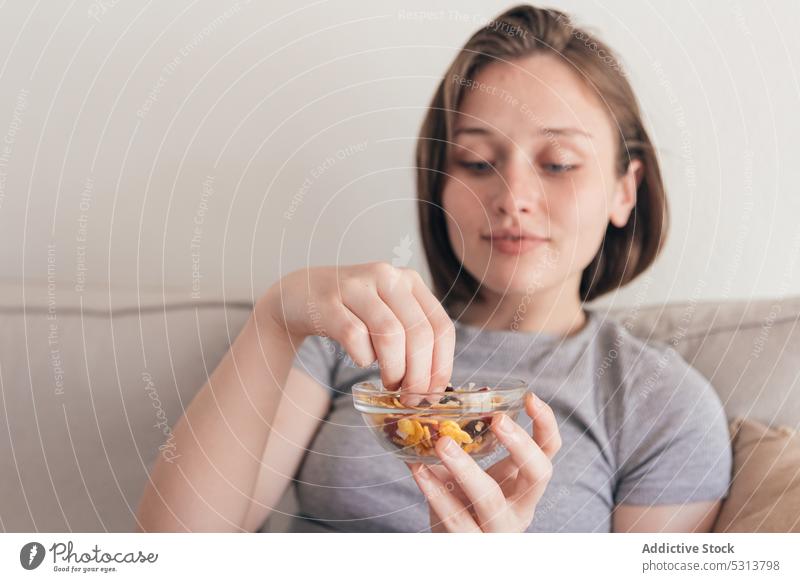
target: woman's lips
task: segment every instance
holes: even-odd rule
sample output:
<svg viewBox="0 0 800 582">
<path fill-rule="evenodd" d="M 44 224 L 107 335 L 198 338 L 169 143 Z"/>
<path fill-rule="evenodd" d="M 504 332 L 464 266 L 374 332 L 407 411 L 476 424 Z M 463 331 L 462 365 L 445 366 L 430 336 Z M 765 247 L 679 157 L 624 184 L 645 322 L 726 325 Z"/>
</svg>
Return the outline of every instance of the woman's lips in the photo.
<svg viewBox="0 0 800 582">
<path fill-rule="evenodd" d="M 488 238 L 483 239 L 491 244 L 492 248 L 500 253 L 510 255 L 520 255 L 530 251 L 545 243 L 547 239 L 526 237 L 517 239 L 502 237 Z"/>
</svg>

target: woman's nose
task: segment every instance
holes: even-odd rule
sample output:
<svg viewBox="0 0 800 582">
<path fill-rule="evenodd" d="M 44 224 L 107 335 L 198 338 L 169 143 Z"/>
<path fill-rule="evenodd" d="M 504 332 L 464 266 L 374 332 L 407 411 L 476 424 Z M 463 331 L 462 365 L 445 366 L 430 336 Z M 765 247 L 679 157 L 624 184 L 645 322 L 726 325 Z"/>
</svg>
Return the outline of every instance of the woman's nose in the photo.
<svg viewBox="0 0 800 582">
<path fill-rule="evenodd" d="M 516 160 L 507 166 L 506 171 L 502 173 L 502 180 L 498 185 L 498 191 L 495 197 L 494 206 L 495 211 L 501 214 L 515 215 L 520 214 L 530 214 L 534 209 L 539 198 L 540 182 L 528 160 Z"/>
</svg>

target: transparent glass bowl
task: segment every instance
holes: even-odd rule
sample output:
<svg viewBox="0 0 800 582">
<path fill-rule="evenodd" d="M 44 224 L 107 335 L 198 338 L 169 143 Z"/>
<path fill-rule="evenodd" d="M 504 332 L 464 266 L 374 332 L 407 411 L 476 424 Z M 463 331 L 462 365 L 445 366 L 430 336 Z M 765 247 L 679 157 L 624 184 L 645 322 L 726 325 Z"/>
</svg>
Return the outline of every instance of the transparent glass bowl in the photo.
<svg viewBox="0 0 800 582">
<path fill-rule="evenodd" d="M 453 377 L 445 393 L 427 397 L 417 406 L 402 405 L 399 390 L 388 390 L 378 381 L 359 382 L 351 387 L 354 405 L 383 447 L 402 460 L 409 462 L 436 463 L 440 461 L 433 447 L 441 436 L 448 435 L 476 460 L 489 456 L 498 448 L 498 442 L 489 428 L 493 417 L 501 411 L 516 421 L 523 404 L 523 398 L 529 387 L 526 381 L 515 378 L 476 376 Z"/>
</svg>

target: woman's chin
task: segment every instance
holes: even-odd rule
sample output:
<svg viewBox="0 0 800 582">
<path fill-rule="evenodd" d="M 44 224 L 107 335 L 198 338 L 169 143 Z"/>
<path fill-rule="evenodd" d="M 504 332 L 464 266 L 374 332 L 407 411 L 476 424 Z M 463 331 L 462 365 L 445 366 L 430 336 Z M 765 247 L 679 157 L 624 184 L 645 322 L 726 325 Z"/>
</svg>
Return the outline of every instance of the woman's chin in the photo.
<svg viewBox="0 0 800 582">
<path fill-rule="evenodd" d="M 491 279 L 485 278 L 482 283 L 482 287 L 498 297 L 519 297 L 533 294 L 545 287 L 545 282 L 524 277 L 505 278 L 499 277 L 492 277 Z"/>
<path fill-rule="evenodd" d="M 550 285 L 557 274 L 539 264 L 525 265 L 521 264 L 513 265 L 503 265 L 494 261 L 486 271 L 476 271 L 485 273 L 481 281 L 483 286 L 499 293 L 514 294 L 522 294 L 534 292 L 539 289 Z"/>
</svg>

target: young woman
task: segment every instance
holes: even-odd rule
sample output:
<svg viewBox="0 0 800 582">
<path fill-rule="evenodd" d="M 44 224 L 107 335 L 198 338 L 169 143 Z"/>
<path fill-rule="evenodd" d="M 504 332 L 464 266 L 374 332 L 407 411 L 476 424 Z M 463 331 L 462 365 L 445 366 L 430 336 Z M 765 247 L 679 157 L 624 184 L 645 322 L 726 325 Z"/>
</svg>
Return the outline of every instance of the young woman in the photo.
<svg viewBox="0 0 800 582">
<path fill-rule="evenodd" d="M 653 262 L 664 241 L 668 212 L 656 154 L 644 127 L 634 94 L 610 49 L 557 11 L 521 6 L 509 10 L 471 37 L 443 77 L 426 116 L 417 147 L 420 225 L 433 281 L 432 292 L 416 272 L 382 263 L 302 269 L 282 278 L 257 302 L 251 318 L 173 431 L 179 459 L 157 462 L 138 514 L 141 530 L 258 530 L 293 479 L 300 507 L 292 531 L 709 531 L 730 483 L 731 459 L 725 415 L 712 386 L 669 346 L 638 341 L 621 325 L 603 319 L 584 304 L 633 280 Z M 443 438 L 437 444 L 440 466 L 407 465 L 386 453 L 369 434 L 347 391 L 354 382 L 371 378 L 402 389 L 407 399 L 428 391 L 441 392 L 454 371 L 528 378 L 533 388 L 519 422 L 500 416 L 491 427 L 509 454 L 480 464 Z"/>
</svg>

